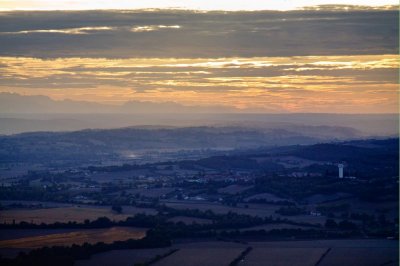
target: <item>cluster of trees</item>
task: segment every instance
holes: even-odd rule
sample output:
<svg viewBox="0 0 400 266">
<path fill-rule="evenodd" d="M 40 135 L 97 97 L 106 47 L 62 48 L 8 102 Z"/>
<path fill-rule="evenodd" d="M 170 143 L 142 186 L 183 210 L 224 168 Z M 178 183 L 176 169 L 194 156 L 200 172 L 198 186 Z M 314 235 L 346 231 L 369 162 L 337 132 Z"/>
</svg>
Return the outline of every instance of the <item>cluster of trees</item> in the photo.
<svg viewBox="0 0 400 266">
<path fill-rule="evenodd" d="M 263 198 L 259 199 L 255 198 L 253 199 L 247 200 L 248 203 L 264 204 L 279 205 L 290 206 L 294 206 L 295 204 L 296 203 L 286 200 L 271 201 Z"/>
<path fill-rule="evenodd" d="M 43 223 L 39 224 L 35 224 L 22 221 L 20 223 L 6 224 L 0 224 L 0 229 L 20 228 L 41 229 L 51 229 L 70 228 L 74 229 L 81 228 L 89 229 L 100 228 L 107 228 L 115 226 L 124 226 L 141 227 L 145 227 L 152 228 L 159 224 L 165 223 L 167 217 L 160 215 L 148 215 L 139 213 L 132 217 L 128 217 L 125 221 L 112 221 L 106 217 L 100 217 L 95 220 L 91 221 L 87 218 L 83 223 L 79 223 L 75 221 L 70 221 L 65 223 L 61 222 L 57 222 L 50 224 Z"/>
<path fill-rule="evenodd" d="M 92 172 L 120 172 L 134 170 L 154 168 L 151 164 L 141 164 L 143 165 L 135 164 L 125 164 L 121 165 L 103 166 L 90 166 L 86 169 Z"/>
<path fill-rule="evenodd" d="M 305 208 L 300 208 L 296 206 L 289 206 L 287 207 L 282 207 L 275 211 L 275 213 L 277 213 L 281 215 L 288 216 L 293 216 L 305 214 L 307 213 Z"/>
<path fill-rule="evenodd" d="M 357 237 L 361 236 L 359 230 L 345 231 L 329 231 L 321 229 L 303 229 L 299 228 L 295 229 L 283 228 L 285 229 L 274 229 L 267 231 L 263 229 L 259 230 L 247 230 L 241 231 L 237 230 L 231 231 L 224 231 L 220 232 L 219 236 L 225 238 L 240 238 L 244 239 L 248 238 L 253 239 L 280 239 L 284 238 L 289 239 L 318 239 L 341 238 Z"/>
<path fill-rule="evenodd" d="M 335 220 L 331 219 L 327 219 L 325 223 L 325 227 L 331 229 L 349 230 L 357 230 L 357 225 L 354 223 L 347 220 L 344 220 L 338 223 Z"/>
<path fill-rule="evenodd" d="M 323 214 L 327 214 L 333 212 L 346 212 L 350 209 L 350 205 L 348 204 L 336 204 L 338 205 L 322 206 L 318 206 L 316 207 L 316 211 L 320 212 Z"/>
<path fill-rule="evenodd" d="M 161 213 L 167 213 L 171 217 L 178 216 L 182 216 L 198 218 L 209 219 L 213 221 L 213 225 L 215 229 L 224 228 L 244 228 L 248 227 L 274 223 L 285 223 L 294 225 L 315 227 L 315 225 L 307 223 L 291 221 L 287 219 L 275 218 L 271 216 L 267 217 L 250 216 L 250 215 L 234 213 L 235 212 L 229 212 L 225 214 L 216 214 L 211 210 L 201 211 L 197 209 L 177 209 L 171 208 L 163 205 L 158 207 L 158 211 Z"/>
</svg>

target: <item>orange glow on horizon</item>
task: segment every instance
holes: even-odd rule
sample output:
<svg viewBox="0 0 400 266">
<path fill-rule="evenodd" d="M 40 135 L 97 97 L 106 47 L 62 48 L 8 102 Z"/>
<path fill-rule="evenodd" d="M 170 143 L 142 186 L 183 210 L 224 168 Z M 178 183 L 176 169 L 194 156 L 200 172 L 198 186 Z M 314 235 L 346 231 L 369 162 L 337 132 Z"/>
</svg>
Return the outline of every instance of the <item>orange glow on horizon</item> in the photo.
<svg viewBox="0 0 400 266">
<path fill-rule="evenodd" d="M 117 59 L 95 58 L 72 58 L 42 59 L 26 57 L 0 57 L 0 64 L 4 65 L 0 82 L 0 92 L 13 92 L 26 95 L 45 95 L 56 100 L 73 100 L 98 102 L 110 104 L 122 104 L 131 100 L 158 102 L 172 101 L 185 105 L 196 105 L 203 106 L 216 105 L 269 112 L 274 110 L 278 112 L 367 112 L 390 113 L 397 112 L 398 100 L 398 81 L 394 79 L 398 66 L 398 55 L 354 55 L 352 56 L 306 56 L 284 57 L 224 58 L 137 58 Z M 373 75 L 374 71 L 392 73 L 383 77 L 379 74 Z"/>
</svg>

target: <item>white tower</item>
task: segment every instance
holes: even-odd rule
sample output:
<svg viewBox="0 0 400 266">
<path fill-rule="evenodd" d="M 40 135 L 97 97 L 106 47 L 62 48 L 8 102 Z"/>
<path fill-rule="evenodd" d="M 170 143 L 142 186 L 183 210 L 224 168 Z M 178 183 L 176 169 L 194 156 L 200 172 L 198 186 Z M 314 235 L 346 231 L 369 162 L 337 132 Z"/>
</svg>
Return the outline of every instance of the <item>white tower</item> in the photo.
<svg viewBox="0 0 400 266">
<path fill-rule="evenodd" d="M 339 178 L 343 178 L 343 174 L 344 164 L 338 164 L 339 176 Z"/>
</svg>

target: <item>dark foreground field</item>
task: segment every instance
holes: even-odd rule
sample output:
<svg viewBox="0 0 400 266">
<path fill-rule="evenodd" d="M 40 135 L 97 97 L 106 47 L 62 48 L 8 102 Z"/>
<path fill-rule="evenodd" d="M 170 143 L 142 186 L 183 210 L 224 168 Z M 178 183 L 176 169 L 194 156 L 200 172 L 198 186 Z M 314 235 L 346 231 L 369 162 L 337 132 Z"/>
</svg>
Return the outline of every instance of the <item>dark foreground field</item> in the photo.
<svg viewBox="0 0 400 266">
<path fill-rule="evenodd" d="M 305 265 L 315 265 L 328 266 L 332 265 L 351 266 L 355 266 L 398 265 L 399 260 L 398 255 L 398 242 L 390 240 L 316 240 L 314 241 L 284 241 L 240 243 L 224 242 L 218 241 L 175 244 L 171 248 L 136 250 L 116 250 L 99 254 L 94 256 L 89 260 L 81 260 L 75 264 L 79 266 L 112 265 L 128 266 L 143 262 L 150 259 L 155 256 L 165 254 L 172 250 L 179 249 L 175 252 L 153 264 L 159 266 L 188 265 L 200 266 L 205 265 L 213 266 L 228 265 L 244 251 L 249 247 L 253 249 L 236 265 L 256 266 L 269 265 L 278 266 Z"/>
</svg>

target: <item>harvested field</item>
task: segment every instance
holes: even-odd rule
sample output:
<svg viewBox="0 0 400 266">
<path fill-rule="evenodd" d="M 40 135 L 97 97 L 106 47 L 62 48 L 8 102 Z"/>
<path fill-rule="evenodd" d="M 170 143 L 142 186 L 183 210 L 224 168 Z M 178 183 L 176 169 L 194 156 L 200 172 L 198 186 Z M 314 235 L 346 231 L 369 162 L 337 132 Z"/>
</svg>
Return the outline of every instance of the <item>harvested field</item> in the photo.
<svg viewBox="0 0 400 266">
<path fill-rule="evenodd" d="M 79 230 L 71 232 L 45 235 L 28 237 L 0 241 L 0 248 L 27 248 L 32 249 L 47 246 L 57 246 L 55 245 L 68 246 L 75 244 L 81 245 L 86 242 L 89 243 L 95 243 L 100 242 L 111 243 L 115 241 L 131 239 L 139 239 L 144 237 L 146 233 L 146 230 L 142 228 L 122 227 L 112 227 L 114 228 L 100 229 L 95 229 Z"/>
<path fill-rule="evenodd" d="M 373 248 L 333 248 L 323 259 L 319 265 L 322 266 L 348 265 L 355 266 L 364 266 L 387 265 L 399 265 L 399 256 L 398 249 L 390 248 L 384 248 L 377 247 Z"/>
<path fill-rule="evenodd" d="M 94 255 L 88 260 L 80 260 L 75 262 L 75 266 L 112 266 L 116 265 L 121 266 L 131 266 L 137 263 L 143 263 L 152 259 L 158 255 L 162 255 L 168 253 L 172 248 L 156 248 L 154 249 L 149 249 L 115 250 Z"/>
<path fill-rule="evenodd" d="M 299 266 L 304 266 L 315 265 L 317 262 L 327 249 L 325 248 L 254 248 L 246 257 L 244 261 L 239 265 L 258 266 L 262 266 L 266 265 L 273 266 L 290 266 L 294 265 Z"/>
<path fill-rule="evenodd" d="M 399 241 L 380 239 L 347 239 L 345 240 L 316 240 L 294 241 L 280 241 L 252 242 L 248 244 L 254 247 L 271 248 L 279 247 L 277 248 L 322 248 L 359 248 L 388 248 L 399 249 Z"/>
<path fill-rule="evenodd" d="M 214 266 L 229 265 L 229 263 L 239 256 L 242 251 L 244 251 L 245 247 L 241 247 L 225 248 L 221 247 L 217 248 L 209 248 L 205 247 L 197 248 L 189 246 L 178 251 L 169 256 L 154 264 L 156 266 L 175 266 L 179 265 L 202 266 L 206 265 L 209 266 Z"/>
<path fill-rule="evenodd" d="M 323 240 L 301 241 L 287 241 L 265 242 L 253 242 L 248 244 L 254 247 L 253 251 L 260 249 L 267 251 L 271 249 L 278 249 L 283 251 L 287 250 L 289 255 L 289 250 L 293 250 L 297 248 L 306 250 L 323 249 L 332 249 L 322 259 L 319 266 L 334 266 L 332 265 L 351 266 L 394 265 L 398 265 L 399 257 L 398 253 L 399 247 L 399 242 L 394 240 L 375 239 L 371 240 L 359 239 L 361 240 Z M 276 259 L 276 255 L 271 255 L 271 259 Z M 248 258 L 253 254 L 249 253 Z M 299 265 L 297 264 L 286 264 L 289 265 Z M 299 259 L 299 261 L 304 261 L 304 259 Z M 287 255 L 283 254 L 284 259 Z M 256 265 L 264 265 L 262 264 L 253 264 Z"/>
<path fill-rule="evenodd" d="M 172 246 L 181 249 L 172 255 L 160 261 L 158 265 L 227 265 L 231 262 L 227 260 L 221 260 L 225 255 L 226 250 L 240 250 L 238 254 L 248 246 L 252 246 L 253 249 L 239 265 L 247 265 L 251 266 L 266 265 L 286 266 L 299 265 L 315 265 L 325 252 L 331 250 L 323 257 L 319 266 L 331 266 L 335 265 L 346 266 L 398 265 L 398 251 L 399 245 L 398 241 L 381 239 L 371 240 L 323 240 L 301 241 L 280 241 L 258 242 L 251 242 L 245 245 L 231 242 L 204 242 L 180 244 Z M 201 253 L 204 258 L 199 258 Z M 191 261 L 189 256 L 193 256 Z M 195 252 L 199 253 L 197 256 Z"/>
</svg>

